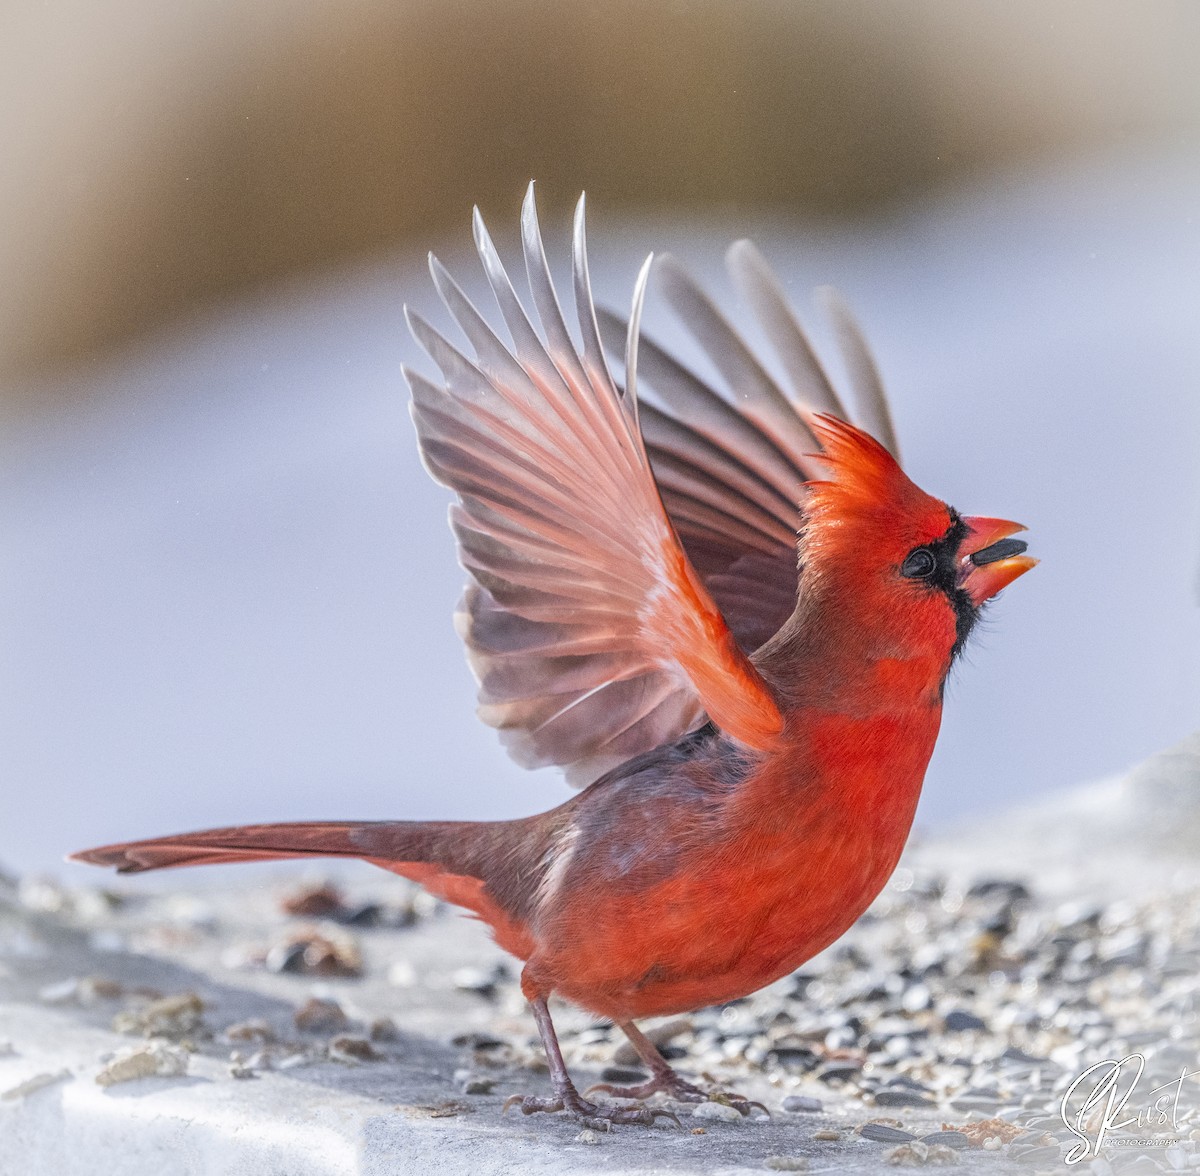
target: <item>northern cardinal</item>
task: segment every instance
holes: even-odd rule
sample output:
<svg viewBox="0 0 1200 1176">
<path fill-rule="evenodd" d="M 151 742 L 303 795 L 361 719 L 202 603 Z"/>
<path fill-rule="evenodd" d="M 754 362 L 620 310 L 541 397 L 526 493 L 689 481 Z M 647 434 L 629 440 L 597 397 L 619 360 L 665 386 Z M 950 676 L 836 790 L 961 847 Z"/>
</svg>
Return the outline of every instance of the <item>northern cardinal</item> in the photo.
<svg viewBox="0 0 1200 1176">
<path fill-rule="evenodd" d="M 312 822 L 220 829 L 86 850 L 75 858 L 129 872 L 202 864 L 316 856 L 358 857 L 413 880 L 487 922 L 500 946 L 525 962 L 521 980 L 548 1056 L 554 1097 L 518 1099 L 524 1112 L 566 1110 L 589 1125 L 652 1121 L 663 1109 L 595 1102 L 577 1092 L 563 1062 L 546 1002 L 554 993 L 620 1025 L 652 1074 L 642 1086 L 600 1089 L 641 1100 L 658 1091 L 693 1102 L 707 1094 L 672 1071 L 633 1020 L 683 1012 L 745 996 L 796 968 L 847 931 L 888 880 L 904 846 L 940 723 L 945 679 L 987 599 L 1033 566 L 1014 522 L 963 515 L 915 486 L 899 467 L 890 415 L 870 355 L 844 305 L 829 303 L 854 383 L 860 427 L 855 427 L 762 258 L 748 241 L 733 245 L 727 261 L 796 391 L 787 396 L 698 286 L 669 258 L 657 264 L 663 291 L 733 391 L 723 395 L 638 334 L 651 260 L 638 275 L 628 324 L 593 309 L 580 199 L 573 238 L 573 281 L 581 345 L 569 333 L 548 271 L 531 188 L 522 213 L 524 259 L 540 331 L 519 299 L 476 211 L 474 240 L 512 343 L 505 343 L 432 256 L 432 281 L 471 345 L 473 358 L 411 311 L 410 328 L 443 373 L 440 382 L 406 370 L 420 447 L 429 473 L 458 494 L 450 519 L 469 582 L 456 619 L 480 686 L 480 713 L 523 765 L 561 764 L 585 789 L 557 808 L 531 818 L 493 822 Z M 605 360 L 605 341 L 623 362 L 623 391 Z M 639 407 L 639 376 L 657 393 Z"/>
</svg>

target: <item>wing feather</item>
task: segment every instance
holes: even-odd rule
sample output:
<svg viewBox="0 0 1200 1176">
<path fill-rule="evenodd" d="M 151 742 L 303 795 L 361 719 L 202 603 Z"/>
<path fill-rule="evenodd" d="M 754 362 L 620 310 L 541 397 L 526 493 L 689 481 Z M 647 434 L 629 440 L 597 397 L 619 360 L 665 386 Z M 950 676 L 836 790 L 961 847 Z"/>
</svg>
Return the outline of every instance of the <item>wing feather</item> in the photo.
<svg viewBox="0 0 1200 1176">
<path fill-rule="evenodd" d="M 726 254 L 727 267 L 741 293 L 757 317 L 787 373 L 796 396 L 814 412 L 824 412 L 849 420 L 847 411 L 829 378 L 806 333 L 790 307 L 778 279 L 754 244 L 745 238 L 732 244 Z"/>
<path fill-rule="evenodd" d="M 736 396 L 738 410 L 771 439 L 804 477 L 800 455 L 819 451 L 819 443 L 798 412 L 734 328 L 687 271 L 670 255 L 660 258 L 658 274 L 660 286 L 668 301 L 693 332 Z"/>
<path fill-rule="evenodd" d="M 863 332 L 850 308 L 838 291 L 825 286 L 819 293 L 826 310 L 834 324 L 837 338 L 855 396 L 859 426 L 870 432 L 899 461 L 899 451 L 889 404 L 879 371 Z"/>
<path fill-rule="evenodd" d="M 442 384 L 408 371 L 414 420 L 427 469 L 459 495 L 450 517 L 470 583 L 456 619 L 480 684 L 480 715 L 502 731 L 509 750 L 524 764 L 564 764 L 575 779 L 586 779 L 607 766 L 678 736 L 707 717 L 752 748 L 768 748 L 783 723 L 770 690 L 746 657 L 683 549 L 664 508 L 639 428 L 637 407 L 638 327 L 649 262 L 636 283 L 625 351 L 626 391 L 615 386 L 605 357 L 588 274 L 583 201 L 576 210 L 571 275 L 582 344 L 572 342 L 549 273 L 531 192 L 522 211 L 522 233 L 526 270 L 541 331 L 525 309 L 477 212 L 473 232 L 483 268 L 512 342 L 505 344 L 436 257 L 429 261 L 435 287 L 470 346 L 470 357 L 418 314 L 408 313 L 414 335 L 442 371 Z M 713 495 L 705 479 L 667 454 L 663 459 L 676 476 L 669 490 L 705 534 L 764 554 L 789 537 L 775 491 L 743 466 L 726 470 L 745 492 L 735 504 Z M 695 442 L 711 464 L 730 466 L 719 444 Z"/>
</svg>

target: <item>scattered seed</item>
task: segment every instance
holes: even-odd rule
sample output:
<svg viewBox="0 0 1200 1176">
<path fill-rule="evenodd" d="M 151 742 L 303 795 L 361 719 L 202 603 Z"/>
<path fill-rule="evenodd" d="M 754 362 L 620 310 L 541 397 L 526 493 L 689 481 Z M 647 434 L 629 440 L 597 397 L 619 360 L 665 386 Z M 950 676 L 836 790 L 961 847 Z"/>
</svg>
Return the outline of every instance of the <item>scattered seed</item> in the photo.
<svg viewBox="0 0 1200 1176">
<path fill-rule="evenodd" d="M 858 1133 L 864 1138 L 875 1142 L 888 1143 L 900 1143 L 914 1141 L 917 1137 L 913 1133 L 880 1123 L 868 1123 L 858 1128 Z"/>
<path fill-rule="evenodd" d="M 103 1067 L 96 1077 L 95 1082 L 104 1087 L 154 1076 L 173 1077 L 187 1075 L 190 1054 L 181 1048 L 157 1040 L 146 1045 L 121 1051 Z"/>
<path fill-rule="evenodd" d="M 954 1130 L 944 1130 L 931 1133 L 921 1137 L 921 1142 L 931 1146 L 940 1145 L 947 1146 L 957 1150 L 968 1148 L 970 1144 L 969 1138 L 962 1131 Z"/>
<path fill-rule="evenodd" d="M 204 1001 L 195 992 L 185 992 L 150 1001 L 141 1007 L 117 1014 L 112 1023 L 114 1031 L 126 1034 L 179 1040 L 193 1033 L 201 1027 Z"/>
</svg>

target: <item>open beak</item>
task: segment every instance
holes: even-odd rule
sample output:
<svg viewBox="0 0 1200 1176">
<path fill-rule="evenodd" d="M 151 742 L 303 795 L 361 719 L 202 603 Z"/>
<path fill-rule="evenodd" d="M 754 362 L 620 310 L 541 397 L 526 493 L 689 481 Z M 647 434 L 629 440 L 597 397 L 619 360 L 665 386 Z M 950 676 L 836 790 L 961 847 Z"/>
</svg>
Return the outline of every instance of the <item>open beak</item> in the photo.
<svg viewBox="0 0 1200 1176">
<path fill-rule="evenodd" d="M 958 583 L 968 594 L 973 604 L 977 607 L 1037 564 L 1037 560 L 1024 554 L 1027 544 L 1010 536 L 1027 529 L 1020 524 L 1001 519 L 978 517 L 963 517 L 969 531 L 958 550 L 960 558 Z"/>
</svg>

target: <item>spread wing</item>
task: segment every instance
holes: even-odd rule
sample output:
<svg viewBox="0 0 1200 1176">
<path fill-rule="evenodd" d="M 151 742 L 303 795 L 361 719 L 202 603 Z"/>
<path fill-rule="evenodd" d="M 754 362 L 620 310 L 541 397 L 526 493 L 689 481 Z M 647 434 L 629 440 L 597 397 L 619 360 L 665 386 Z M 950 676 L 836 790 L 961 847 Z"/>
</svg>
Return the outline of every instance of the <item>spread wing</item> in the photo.
<svg viewBox="0 0 1200 1176">
<path fill-rule="evenodd" d="M 848 308 L 834 291 L 822 292 L 850 378 L 855 412 L 851 413 L 834 387 L 769 266 L 750 241 L 738 241 L 726 253 L 729 271 L 770 343 L 791 387 L 785 392 L 703 290 L 672 257 L 662 257 L 656 265 L 659 288 L 727 385 L 724 393 L 705 382 L 644 336 L 639 345 L 640 416 L 645 445 L 665 506 L 685 550 L 745 652 L 754 651 L 777 631 L 795 607 L 797 583 L 796 534 L 807 480 L 823 476 L 808 456 L 821 450 L 807 423 L 814 413 L 828 413 L 859 424 L 897 455 L 894 429 L 878 373 L 864 339 Z M 598 321 L 607 348 L 619 352 L 626 337 L 626 320 L 601 310 Z"/>
<path fill-rule="evenodd" d="M 774 697 L 739 645 L 681 545 L 661 500 L 639 427 L 637 402 L 638 326 L 649 261 L 638 278 L 625 345 L 626 391 L 615 386 L 603 353 L 588 277 L 582 198 L 576 212 L 573 257 L 574 294 L 583 347 L 572 342 L 549 274 L 530 188 L 521 217 L 525 264 L 541 331 L 533 326 L 476 212 L 475 243 L 512 342 L 503 343 L 436 259 L 430 265 L 437 290 L 470 344 L 471 358 L 413 312 L 407 316 L 414 335 L 442 371 L 441 384 L 406 369 L 422 455 L 432 476 L 458 493 L 450 518 L 470 580 L 457 620 L 480 685 L 480 717 L 500 730 L 513 756 L 526 765 L 562 764 L 577 782 L 678 736 L 710 717 L 721 728 L 755 749 L 768 747 L 783 724 Z"/>
</svg>

